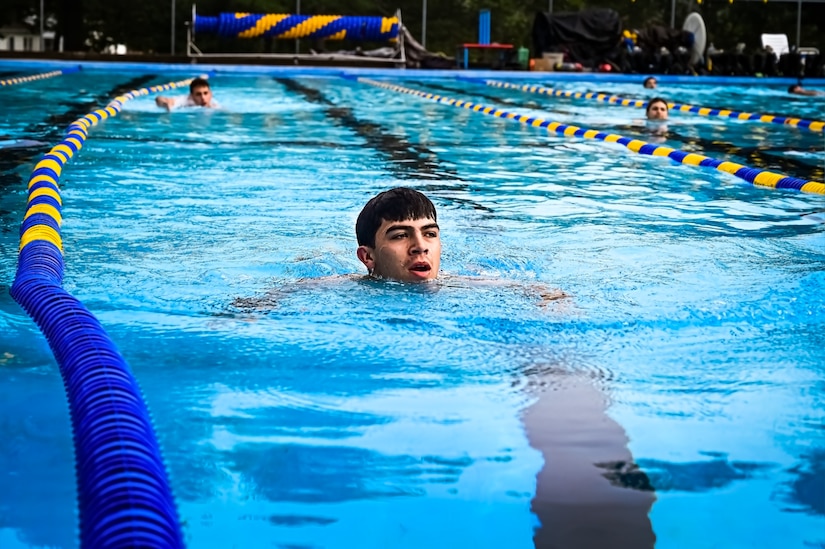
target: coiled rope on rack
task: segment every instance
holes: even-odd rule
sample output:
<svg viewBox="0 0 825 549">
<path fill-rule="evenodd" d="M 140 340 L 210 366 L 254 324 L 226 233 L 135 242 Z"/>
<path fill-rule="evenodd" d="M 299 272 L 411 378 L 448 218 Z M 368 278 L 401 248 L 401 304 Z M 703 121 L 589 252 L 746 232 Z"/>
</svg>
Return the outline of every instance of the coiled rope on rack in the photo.
<svg viewBox="0 0 825 549">
<path fill-rule="evenodd" d="M 58 363 L 69 402 L 75 448 L 81 547 L 184 547 L 181 529 L 167 474 L 148 410 L 133 374 L 98 320 L 81 302 L 62 288 L 64 266 L 63 245 L 60 229 L 62 201 L 58 182 L 64 167 L 83 147 L 91 128 L 120 112 L 124 103 L 136 97 L 189 85 L 188 80 L 132 91 L 116 98 L 105 107 L 97 109 L 70 124 L 63 139 L 37 162 L 28 182 L 28 204 L 21 227 L 17 272 L 10 294 L 34 320 L 45 336 Z"/>
<path fill-rule="evenodd" d="M 0 86 L 9 86 L 27 82 L 51 78 L 62 75 L 78 71 L 80 67 L 74 68 L 64 69 L 31 75 L 0 80 Z"/>
<path fill-rule="evenodd" d="M 262 14 L 236 13 L 222 13 L 217 16 L 205 16 L 197 15 L 194 20 L 194 29 L 196 33 L 216 34 L 222 37 L 246 38 L 269 37 L 280 39 L 292 39 L 303 38 L 337 40 L 347 39 L 362 41 L 394 41 L 399 37 L 399 17 L 322 15 Z"/>
<path fill-rule="evenodd" d="M 683 164 L 713 168 L 733 175 L 755 185 L 773 188 L 792 189 L 807 193 L 825 194 L 825 184 L 819 182 L 809 181 L 780 174 L 748 167 L 737 163 L 713 159 L 700 154 L 690 153 L 612 134 L 551 121 L 507 111 L 484 105 L 456 99 L 364 78 L 357 78 L 357 81 L 389 90 L 416 96 L 443 104 L 467 109 L 490 116 L 514 120 L 530 126 L 544 128 L 550 132 L 570 137 L 577 137 L 621 144 L 630 150 L 639 154 L 666 157 Z"/>
<path fill-rule="evenodd" d="M 825 121 L 803 119 L 799 118 L 755 113 L 740 112 L 731 110 L 710 108 L 669 102 L 668 106 L 669 110 L 695 114 L 703 116 L 727 118 L 760 122 L 804 128 L 814 132 L 825 132 Z M 483 82 L 489 86 L 510 89 L 517 89 L 521 91 L 559 97 L 579 99 L 591 99 L 599 102 L 631 107 L 646 108 L 648 101 L 623 98 L 619 96 L 595 92 L 576 92 L 554 89 L 536 85 L 522 85 L 505 82 L 487 80 Z"/>
</svg>

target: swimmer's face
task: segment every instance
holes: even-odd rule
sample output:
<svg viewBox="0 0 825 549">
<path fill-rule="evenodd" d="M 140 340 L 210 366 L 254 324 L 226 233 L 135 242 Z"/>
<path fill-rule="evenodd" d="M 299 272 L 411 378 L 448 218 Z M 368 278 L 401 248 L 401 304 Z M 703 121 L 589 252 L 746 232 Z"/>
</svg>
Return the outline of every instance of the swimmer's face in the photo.
<svg viewBox="0 0 825 549">
<path fill-rule="evenodd" d="M 191 96 L 194 102 L 199 106 L 206 106 L 210 104 L 212 98 L 212 94 L 211 89 L 207 86 L 200 86 L 194 88 L 191 92 Z"/>
<path fill-rule="evenodd" d="M 657 88 L 657 81 L 654 79 L 650 78 L 644 81 L 644 88 L 653 89 Z"/>
<path fill-rule="evenodd" d="M 441 249 L 440 232 L 437 223 L 432 218 L 420 218 L 415 220 L 395 221 L 383 220 L 375 235 L 375 247 L 359 246 L 357 253 L 359 258 L 364 264 L 372 276 L 406 282 L 422 282 L 435 279 L 439 274 Z"/>
<path fill-rule="evenodd" d="M 658 101 L 648 105 L 647 110 L 647 118 L 650 120 L 666 120 L 668 117 L 668 109 L 667 105 L 663 102 Z"/>
</svg>

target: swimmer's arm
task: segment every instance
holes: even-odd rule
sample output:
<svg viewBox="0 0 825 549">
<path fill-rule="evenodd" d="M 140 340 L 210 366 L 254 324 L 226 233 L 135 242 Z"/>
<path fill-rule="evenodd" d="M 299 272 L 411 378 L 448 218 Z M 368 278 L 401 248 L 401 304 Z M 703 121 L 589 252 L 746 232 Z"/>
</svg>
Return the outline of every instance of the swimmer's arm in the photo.
<svg viewBox="0 0 825 549">
<path fill-rule="evenodd" d="M 176 105 L 176 100 L 173 98 L 161 96 L 157 96 L 155 100 L 157 106 L 164 108 L 168 111 L 171 111 Z"/>
<path fill-rule="evenodd" d="M 264 295 L 250 297 L 238 297 L 233 300 L 231 306 L 244 312 L 267 311 L 277 308 L 280 301 L 291 293 L 301 290 L 319 288 L 326 288 L 341 284 L 345 282 L 363 279 L 363 275 L 332 275 L 323 277 L 299 279 L 268 290 Z"/>
<path fill-rule="evenodd" d="M 442 277 L 442 283 L 446 286 L 454 285 L 457 286 L 474 286 L 497 287 L 505 288 L 520 291 L 537 298 L 539 305 L 543 306 L 555 301 L 561 300 L 572 297 L 571 295 L 558 288 L 551 287 L 542 283 L 526 283 L 503 279 L 494 278 L 455 276 Z"/>
</svg>

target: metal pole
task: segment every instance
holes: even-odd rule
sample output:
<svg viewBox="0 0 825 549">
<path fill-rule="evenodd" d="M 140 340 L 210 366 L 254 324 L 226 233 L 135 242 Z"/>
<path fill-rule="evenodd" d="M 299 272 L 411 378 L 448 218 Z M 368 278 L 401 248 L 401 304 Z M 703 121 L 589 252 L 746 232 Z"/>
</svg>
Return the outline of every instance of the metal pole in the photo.
<svg viewBox="0 0 825 549">
<path fill-rule="evenodd" d="M 553 12 L 553 0 L 548 0 L 548 11 L 551 15 Z"/>
<path fill-rule="evenodd" d="M 44 0 L 40 0 L 40 16 L 39 21 L 40 25 L 40 50 L 41 52 L 45 51 L 44 36 Z"/>
<path fill-rule="evenodd" d="M 300 44 L 299 39 L 295 38 L 295 53 L 298 54 L 300 53 Z M 300 16 L 300 12 L 301 6 L 300 0 L 296 0 L 296 9 L 295 14 Z"/>
<path fill-rule="evenodd" d="M 426 51 L 426 33 L 427 11 L 427 0 L 423 0 L 422 11 L 422 46 Z"/>
<path fill-rule="evenodd" d="M 801 18 L 802 0 L 798 0 L 797 26 L 796 33 L 796 47 L 798 52 L 800 46 L 801 24 Z"/>
<path fill-rule="evenodd" d="M 171 47 L 171 55 L 175 55 L 175 0 L 171 0 L 171 41 L 170 39 Z"/>
<path fill-rule="evenodd" d="M 670 26 L 671 28 L 675 28 L 675 18 L 676 0 L 671 0 L 671 17 Z"/>
</svg>

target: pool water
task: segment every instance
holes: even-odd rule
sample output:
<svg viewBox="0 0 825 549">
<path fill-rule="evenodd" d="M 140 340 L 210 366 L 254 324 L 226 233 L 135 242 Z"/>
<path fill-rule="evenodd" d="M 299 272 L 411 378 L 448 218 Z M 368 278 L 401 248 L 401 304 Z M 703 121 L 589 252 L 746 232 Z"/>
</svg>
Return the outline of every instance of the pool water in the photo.
<svg viewBox="0 0 825 549">
<path fill-rule="evenodd" d="M 281 73 L 212 77 L 213 91 L 225 110 L 162 112 L 149 96 L 128 102 L 120 115 L 100 124 L 62 174 L 66 288 L 96 314 L 141 383 L 167 463 L 187 543 L 191 548 L 266 547 L 609 547 L 650 547 L 805 548 L 825 546 L 825 197 L 753 187 L 728 174 L 632 153 L 621 146 L 565 137 L 337 77 L 294 76 Z M 40 331 L 4 290 L 0 300 L 0 548 L 77 547 L 77 510 L 70 421 L 58 368 Z M 426 192 L 438 208 L 446 283 L 412 286 L 342 277 L 365 271 L 355 255 L 354 219 L 371 195 L 401 184 Z M 820 182 L 825 164 L 821 132 L 673 113 L 664 144 Z M 92 71 L 0 90 L 8 115 L 0 121 L 0 135 L 55 144 L 70 121 L 105 103 L 112 93 L 180 79 L 178 75 Z M 641 111 L 580 100 L 551 98 L 449 79 L 408 78 L 400 85 L 647 140 Z M 788 98 L 784 89 L 664 85 L 655 93 L 678 102 L 821 119 L 825 98 Z M 27 179 L 43 148 L 0 149 L 0 286 L 6 291 L 13 281 Z M 647 97 L 639 85 L 566 81 L 549 87 Z M 539 294 L 558 287 L 570 298 L 546 303 Z"/>
</svg>

